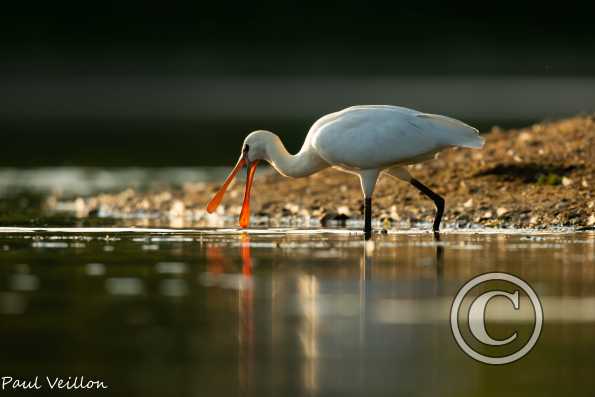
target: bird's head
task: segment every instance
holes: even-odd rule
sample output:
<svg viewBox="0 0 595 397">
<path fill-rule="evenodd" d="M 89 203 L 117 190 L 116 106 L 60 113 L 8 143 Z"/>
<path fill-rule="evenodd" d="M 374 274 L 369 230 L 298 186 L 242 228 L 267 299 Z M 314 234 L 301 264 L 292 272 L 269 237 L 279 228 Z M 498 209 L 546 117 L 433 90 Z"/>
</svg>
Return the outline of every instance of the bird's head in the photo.
<svg viewBox="0 0 595 397">
<path fill-rule="evenodd" d="M 262 160 L 268 160 L 268 145 L 278 137 L 272 132 L 264 130 L 257 130 L 250 133 L 245 139 L 242 148 L 243 155 L 248 165 L 253 161 Z"/>
<path fill-rule="evenodd" d="M 240 157 L 236 165 L 226 179 L 223 184 L 207 206 L 207 211 L 210 213 L 214 212 L 220 203 L 228 186 L 239 171 L 246 165 L 247 170 L 247 176 L 244 196 L 240 218 L 240 226 L 244 228 L 249 225 L 249 216 L 250 194 L 256 168 L 260 160 L 267 160 L 267 145 L 275 135 L 268 131 L 258 130 L 251 133 L 246 137 L 242 146 Z"/>
</svg>

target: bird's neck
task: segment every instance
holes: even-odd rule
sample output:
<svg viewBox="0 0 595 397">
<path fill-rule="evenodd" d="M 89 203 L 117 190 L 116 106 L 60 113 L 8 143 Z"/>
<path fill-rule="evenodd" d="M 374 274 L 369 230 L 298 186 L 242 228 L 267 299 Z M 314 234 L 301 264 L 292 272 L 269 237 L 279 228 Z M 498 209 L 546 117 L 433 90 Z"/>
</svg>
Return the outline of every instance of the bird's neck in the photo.
<svg viewBox="0 0 595 397">
<path fill-rule="evenodd" d="M 276 135 L 267 146 L 267 152 L 268 160 L 273 167 L 280 173 L 285 176 L 296 178 L 308 176 L 330 166 L 314 152 L 309 145 L 305 144 L 297 154 L 292 155 L 288 152 L 279 138 Z"/>
</svg>

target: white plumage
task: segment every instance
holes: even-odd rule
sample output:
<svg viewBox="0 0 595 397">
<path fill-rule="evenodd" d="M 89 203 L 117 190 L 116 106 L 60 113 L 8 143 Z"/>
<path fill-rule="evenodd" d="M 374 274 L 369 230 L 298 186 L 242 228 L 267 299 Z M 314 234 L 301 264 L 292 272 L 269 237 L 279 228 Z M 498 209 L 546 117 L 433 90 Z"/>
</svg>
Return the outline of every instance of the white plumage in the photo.
<svg viewBox="0 0 595 397">
<path fill-rule="evenodd" d="M 356 169 L 385 168 L 396 165 L 408 165 L 432 158 L 437 152 L 451 146 L 482 147 L 483 141 L 477 130 L 457 120 L 443 116 L 422 113 L 408 108 L 380 105 L 353 106 L 341 111 L 324 116 L 313 125 L 305 141 L 328 163 L 348 169 Z"/>
<path fill-rule="evenodd" d="M 315 122 L 308 132 L 301 150 L 294 156 L 288 153 L 278 136 L 268 131 L 260 130 L 252 132 L 245 139 L 240 160 L 220 190 L 207 207 L 211 213 L 219 203 L 228 184 L 243 165 L 250 166 L 240 224 L 243 228 L 248 226 L 249 196 L 255 168 L 258 161 L 265 160 L 283 175 L 293 177 L 307 176 L 330 166 L 359 176 L 365 201 L 365 234 L 368 239 L 371 234 L 371 198 L 379 173 L 383 171 L 390 175 L 409 182 L 435 202 L 438 209 L 433 230 L 437 232 L 442 214 L 444 201 L 441 197 L 413 178 L 407 171 L 406 166 L 431 159 L 440 151 L 453 146 L 481 148 L 484 144 L 476 129 L 460 121 L 446 116 L 424 113 L 408 108 L 385 105 L 363 105 L 350 107 L 324 116 Z"/>
</svg>

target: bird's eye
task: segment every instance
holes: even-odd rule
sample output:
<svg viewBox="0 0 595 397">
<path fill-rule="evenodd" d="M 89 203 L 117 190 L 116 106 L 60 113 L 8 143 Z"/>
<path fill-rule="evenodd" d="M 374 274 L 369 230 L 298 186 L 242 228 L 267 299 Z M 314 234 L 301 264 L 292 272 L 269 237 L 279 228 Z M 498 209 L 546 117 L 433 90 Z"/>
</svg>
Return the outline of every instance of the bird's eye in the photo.
<svg viewBox="0 0 595 397">
<path fill-rule="evenodd" d="M 247 145 L 244 145 L 243 152 L 248 152 L 249 150 L 249 145 L 245 144 Z"/>
</svg>

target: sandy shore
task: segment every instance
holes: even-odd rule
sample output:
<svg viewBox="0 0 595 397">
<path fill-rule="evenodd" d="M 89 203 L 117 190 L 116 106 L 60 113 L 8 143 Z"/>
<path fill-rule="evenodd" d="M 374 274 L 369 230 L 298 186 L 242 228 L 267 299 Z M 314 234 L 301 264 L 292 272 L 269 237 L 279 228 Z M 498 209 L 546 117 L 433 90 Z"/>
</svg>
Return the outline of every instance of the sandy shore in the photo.
<svg viewBox="0 0 595 397">
<path fill-rule="evenodd" d="M 561 226 L 589 229 L 595 225 L 595 165 L 595 116 L 581 116 L 560 121 L 540 123 L 523 129 L 505 131 L 495 128 L 485 134 L 486 144 L 483 150 L 453 149 L 441 153 L 437 159 L 410 168 L 410 172 L 418 179 L 446 198 L 446 208 L 443 224 L 453 227 L 470 227 L 476 225 L 511 228 L 549 228 Z M 313 225 L 343 223 L 356 225 L 362 223 L 362 199 L 358 178 L 331 169 L 302 179 L 288 179 L 271 172 L 257 178 L 252 195 L 252 221 L 254 225 Z M 133 219 L 159 219 L 174 226 L 216 226 L 237 224 L 243 192 L 243 183 L 237 181 L 230 189 L 216 214 L 206 214 L 205 206 L 217 188 L 216 184 L 196 183 L 149 193 L 139 193 L 129 189 L 118 193 L 79 198 L 68 203 L 54 197 L 47 202 L 50 209 L 71 208 L 81 217 L 109 217 Z M 433 203 L 407 184 L 383 175 L 379 180 L 373 202 L 375 227 L 387 228 L 423 226 L 432 221 L 434 214 Z"/>
</svg>

